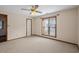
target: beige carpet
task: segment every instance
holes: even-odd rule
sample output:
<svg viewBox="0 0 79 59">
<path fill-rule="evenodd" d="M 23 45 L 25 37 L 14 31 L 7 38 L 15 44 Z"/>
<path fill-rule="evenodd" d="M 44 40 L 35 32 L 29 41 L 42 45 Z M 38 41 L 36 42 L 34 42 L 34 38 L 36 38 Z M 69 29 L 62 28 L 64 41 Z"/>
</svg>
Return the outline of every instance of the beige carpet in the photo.
<svg viewBox="0 0 79 59">
<path fill-rule="evenodd" d="M 53 53 L 51 52 L 55 53 L 58 52 L 56 53 L 69 52 L 79 52 L 78 48 L 74 45 L 61 42 L 57 41 L 44 38 L 39 37 L 35 37 L 34 35 L 34 37 L 30 37 L 18 39 L 5 42 L 1 43 L 0 44 L 0 52 L 5 53 L 22 53 L 26 52 L 31 53 Z"/>
</svg>

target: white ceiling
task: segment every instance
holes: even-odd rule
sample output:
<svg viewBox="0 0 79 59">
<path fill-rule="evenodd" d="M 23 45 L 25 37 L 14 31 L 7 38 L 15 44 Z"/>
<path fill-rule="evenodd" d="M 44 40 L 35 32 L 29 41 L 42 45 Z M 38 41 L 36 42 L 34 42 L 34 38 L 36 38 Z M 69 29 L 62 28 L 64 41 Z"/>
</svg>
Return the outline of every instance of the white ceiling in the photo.
<svg viewBox="0 0 79 59">
<path fill-rule="evenodd" d="M 43 12 L 40 14 L 38 13 L 34 15 L 35 16 L 43 15 L 49 13 L 58 11 L 71 8 L 77 7 L 79 5 L 39 5 L 39 6 L 38 10 Z M 30 15 L 30 12 L 22 10 L 21 9 L 21 8 L 25 8 L 30 9 L 31 7 L 31 5 L 0 5 L 0 10 L 4 10 L 4 11 L 16 13 L 23 14 L 29 16 L 33 16 L 32 15 Z"/>
</svg>

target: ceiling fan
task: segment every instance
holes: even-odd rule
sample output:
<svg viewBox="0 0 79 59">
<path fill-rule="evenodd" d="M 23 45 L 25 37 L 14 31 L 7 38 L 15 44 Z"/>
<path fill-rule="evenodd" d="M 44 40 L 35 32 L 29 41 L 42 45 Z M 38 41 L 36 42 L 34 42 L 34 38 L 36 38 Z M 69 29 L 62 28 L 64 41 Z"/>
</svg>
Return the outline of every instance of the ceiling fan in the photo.
<svg viewBox="0 0 79 59">
<path fill-rule="evenodd" d="M 30 14 L 41 13 L 43 13 L 41 11 L 37 10 L 39 6 L 37 5 L 31 5 L 33 6 L 29 9 L 23 8 L 20 10 L 30 11 Z"/>
</svg>

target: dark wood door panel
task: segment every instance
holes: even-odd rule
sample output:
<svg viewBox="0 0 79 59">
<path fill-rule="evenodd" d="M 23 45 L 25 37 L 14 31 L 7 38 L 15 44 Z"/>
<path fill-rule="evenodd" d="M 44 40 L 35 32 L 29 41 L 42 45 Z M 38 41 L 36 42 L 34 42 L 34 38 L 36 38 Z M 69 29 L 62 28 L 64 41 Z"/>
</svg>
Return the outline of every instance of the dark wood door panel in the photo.
<svg viewBox="0 0 79 59">
<path fill-rule="evenodd" d="M 0 15 L 0 42 L 8 41 L 7 40 L 7 15 L 1 14 Z"/>
</svg>

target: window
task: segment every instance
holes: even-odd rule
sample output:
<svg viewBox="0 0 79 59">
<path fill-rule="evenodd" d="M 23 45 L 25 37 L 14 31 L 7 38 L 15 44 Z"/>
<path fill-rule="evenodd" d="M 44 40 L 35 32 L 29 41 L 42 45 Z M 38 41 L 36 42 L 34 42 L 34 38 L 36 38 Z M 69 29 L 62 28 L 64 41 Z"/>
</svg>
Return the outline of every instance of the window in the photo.
<svg viewBox="0 0 79 59">
<path fill-rule="evenodd" d="M 44 18 L 42 20 L 42 34 L 44 35 L 56 37 L 56 16 L 52 17 Z"/>
</svg>

